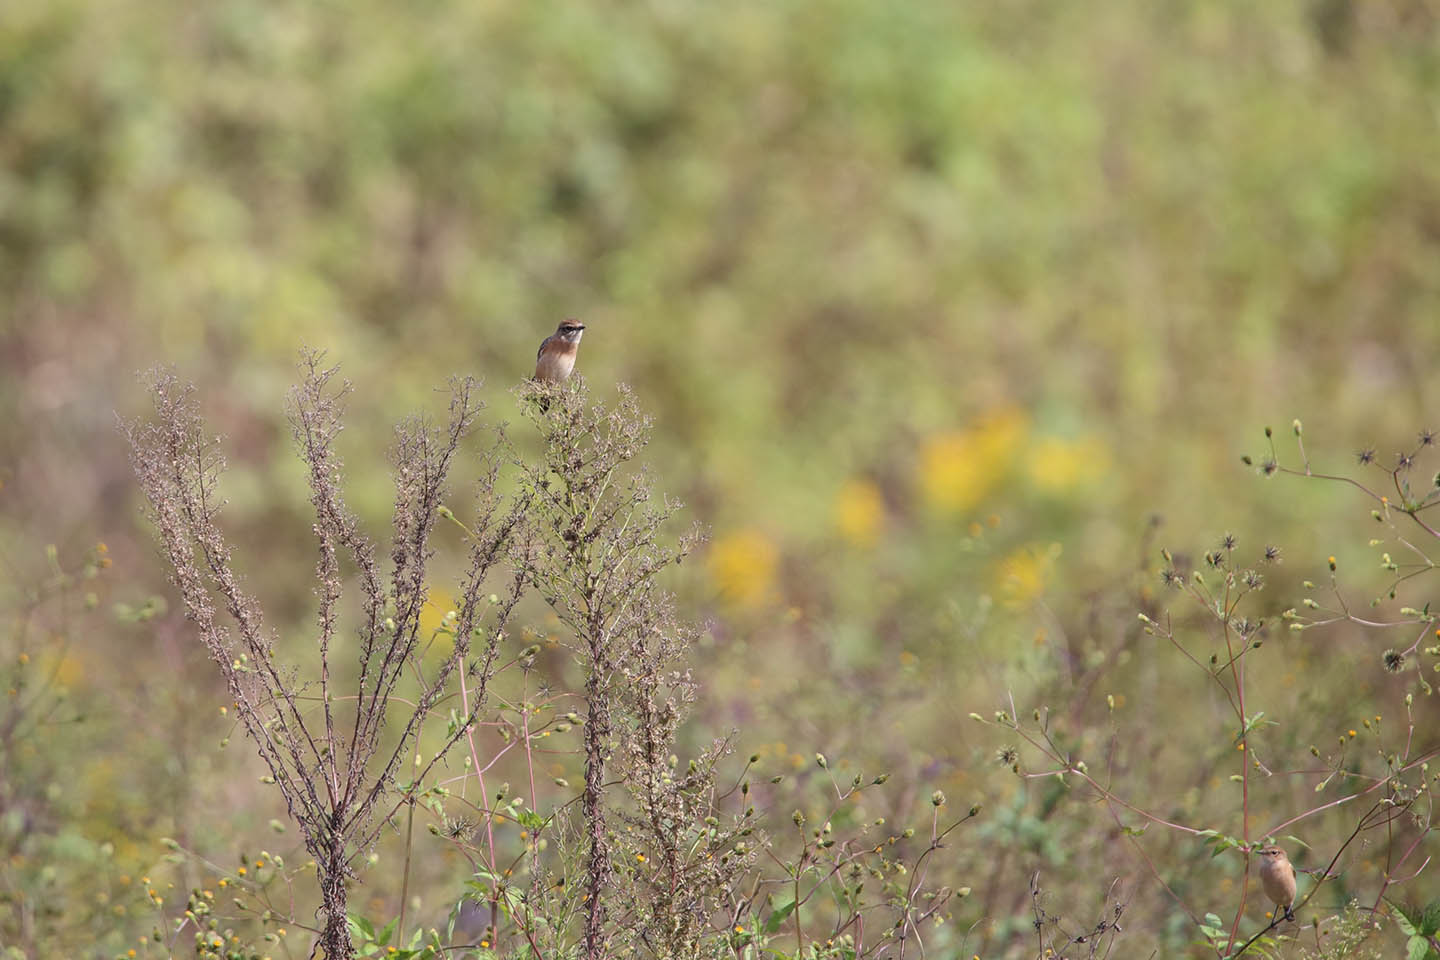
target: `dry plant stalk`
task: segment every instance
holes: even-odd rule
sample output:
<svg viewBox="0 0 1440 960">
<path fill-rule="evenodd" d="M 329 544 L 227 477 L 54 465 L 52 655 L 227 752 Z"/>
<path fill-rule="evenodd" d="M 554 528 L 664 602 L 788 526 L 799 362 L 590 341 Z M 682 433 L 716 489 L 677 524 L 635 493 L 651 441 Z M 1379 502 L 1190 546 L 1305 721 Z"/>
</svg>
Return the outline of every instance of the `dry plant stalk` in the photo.
<svg viewBox="0 0 1440 960">
<path fill-rule="evenodd" d="M 573 931 L 586 958 L 610 957 L 613 945 L 659 957 L 695 956 L 755 855 L 738 839 L 753 832 L 753 809 L 720 819 L 714 767 L 729 750 L 728 740 L 715 740 L 679 771 L 673 745 L 696 689 L 683 661 L 699 630 L 677 618 L 673 598 L 658 585 L 661 573 L 684 558 L 700 539 L 695 529 L 673 541 L 663 531 L 680 505 L 654 496 L 650 476 L 631 467 L 645 444 L 650 423 L 624 387 L 613 409 L 588 404 L 584 382 L 522 385 L 520 403 L 544 441 L 544 455 L 532 462 L 517 456 L 501 434 L 487 455 L 475 518 L 467 528 L 471 557 L 453 630 L 454 650 L 430 675 L 418 655 L 432 533 L 437 517 L 451 515 L 440 499 L 446 476 L 480 409 L 471 380 L 454 381 L 446 426 L 435 430 L 417 418 L 400 425 L 392 452 L 396 489 L 389 576 L 382 579 L 375 553 L 342 500 L 336 443 L 348 384 L 337 388 L 319 353 L 307 353 L 288 405 L 296 444 L 307 470 L 318 541 L 316 646 L 288 663 L 254 598 L 245 592 L 218 522 L 223 459 L 197 413 L 194 389 L 166 373 L 151 377 L 155 419 L 126 427 L 134 466 L 183 601 L 315 862 L 322 901 L 319 946 L 330 958 L 354 955 L 346 917 L 346 883 L 357 860 L 453 744 L 470 736 L 485 708 L 500 645 L 519 601 L 533 589 L 569 630 L 585 677 L 584 788 L 579 798 L 583 882 L 568 886 L 549 916 L 580 916 L 579 930 L 550 926 L 559 953 L 574 948 Z M 442 747 L 406 784 L 395 781 L 433 708 L 457 686 L 465 715 L 447 729 Z M 362 590 L 357 663 L 336 657 L 340 602 L 347 573 Z M 515 493 L 498 493 L 505 464 L 516 469 Z M 507 584 L 501 596 L 481 591 L 493 576 Z M 400 684 L 407 707 L 387 719 Z M 531 947 L 538 950 L 533 922 L 522 922 Z"/>
<path fill-rule="evenodd" d="M 701 539 L 695 528 L 672 542 L 663 531 L 681 505 L 654 494 L 651 476 L 628 468 L 646 444 L 650 423 L 624 386 L 613 409 L 587 405 L 582 378 L 562 384 L 528 383 L 519 389 L 523 405 L 545 442 L 544 461 L 519 464 L 521 488 L 530 501 L 538 545 L 524 573 L 573 636 L 575 652 L 585 673 L 584 788 L 580 801 L 584 835 L 583 948 L 586 958 L 605 958 L 620 949 L 662 957 L 695 957 L 715 915 L 752 858 L 735 846 L 749 831 L 750 812 L 721 821 L 716 815 L 715 765 L 728 751 L 728 741 L 716 739 L 681 771 L 673 751 L 678 729 L 694 699 L 696 684 L 682 662 L 700 631 L 677 617 L 672 596 L 658 585 L 660 573 L 683 560 Z M 623 801 L 606 799 L 612 780 L 626 784 Z"/>
<path fill-rule="evenodd" d="M 494 603 L 482 589 L 491 575 L 528 556 L 525 497 L 504 500 L 495 492 L 499 464 L 493 458 L 479 485 L 479 503 L 451 652 L 429 676 L 417 655 L 431 536 L 448 470 L 481 408 L 470 379 L 452 381 L 447 425 L 436 429 L 417 416 L 398 426 L 392 453 L 396 484 L 389 577 L 383 579 L 372 543 L 360 533 L 339 489 L 341 463 L 334 448 L 349 384 L 336 388 L 319 352 L 305 352 L 301 360 L 302 381 L 289 395 L 289 412 L 296 443 L 307 468 L 319 556 L 317 564 L 318 627 L 313 656 L 280 648 L 254 597 L 246 592 L 218 522 L 223 503 L 217 492 L 225 462 L 198 414 L 194 388 L 163 372 L 150 376 L 154 421 L 126 425 L 132 460 L 187 613 L 224 678 L 246 733 L 253 740 L 315 861 L 322 900 L 320 946 L 329 958 L 353 955 L 346 915 L 346 882 L 387 821 L 410 797 L 395 781 L 431 709 L 462 672 L 473 679 L 467 716 L 447 733 L 442 748 L 415 773 L 410 791 L 463 735 L 483 709 L 499 645 L 526 585 L 519 575 L 508 575 L 508 586 Z M 334 649 L 343 585 L 342 562 L 351 565 L 363 596 L 358 635 L 358 662 L 340 662 Z M 408 713 L 389 717 L 393 693 L 406 674 Z"/>
</svg>

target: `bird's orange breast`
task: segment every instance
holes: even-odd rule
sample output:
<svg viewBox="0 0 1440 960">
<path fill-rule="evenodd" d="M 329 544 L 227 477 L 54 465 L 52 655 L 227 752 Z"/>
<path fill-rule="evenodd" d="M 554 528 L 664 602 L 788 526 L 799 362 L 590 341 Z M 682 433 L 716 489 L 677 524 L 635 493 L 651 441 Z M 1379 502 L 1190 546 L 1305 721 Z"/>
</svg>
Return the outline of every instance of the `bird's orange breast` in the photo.
<svg viewBox="0 0 1440 960">
<path fill-rule="evenodd" d="M 557 381 L 566 379 L 574 369 L 577 353 L 577 345 L 573 343 L 550 341 L 541 351 L 537 361 L 534 375 L 536 379 Z"/>
</svg>

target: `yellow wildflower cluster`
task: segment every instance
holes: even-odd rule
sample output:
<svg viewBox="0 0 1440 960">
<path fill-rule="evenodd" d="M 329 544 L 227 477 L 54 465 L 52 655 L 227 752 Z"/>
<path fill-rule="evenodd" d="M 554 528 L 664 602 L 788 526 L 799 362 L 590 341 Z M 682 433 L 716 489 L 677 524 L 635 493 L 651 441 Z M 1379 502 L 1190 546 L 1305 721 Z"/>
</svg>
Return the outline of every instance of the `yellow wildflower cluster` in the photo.
<svg viewBox="0 0 1440 960">
<path fill-rule="evenodd" d="M 1033 545 L 1024 546 L 1010 553 L 1001 561 L 996 575 L 998 592 L 1002 602 L 1011 609 L 1018 609 L 1026 606 L 1040 597 L 1048 585 L 1055 563 L 1061 552 L 1061 544 L 1053 543 L 1047 546 Z"/>
<path fill-rule="evenodd" d="M 1029 429 L 1028 418 L 1019 410 L 1005 409 L 963 430 L 943 433 L 930 438 L 920 451 L 920 483 L 926 499 L 934 508 L 951 513 L 963 513 L 976 507 L 1007 475 Z"/>
<path fill-rule="evenodd" d="M 752 608 L 760 606 L 770 599 L 779 558 L 778 548 L 772 540 L 763 533 L 753 528 L 745 528 L 723 535 L 715 544 L 708 561 L 709 570 L 723 598 L 739 606 Z"/>
</svg>

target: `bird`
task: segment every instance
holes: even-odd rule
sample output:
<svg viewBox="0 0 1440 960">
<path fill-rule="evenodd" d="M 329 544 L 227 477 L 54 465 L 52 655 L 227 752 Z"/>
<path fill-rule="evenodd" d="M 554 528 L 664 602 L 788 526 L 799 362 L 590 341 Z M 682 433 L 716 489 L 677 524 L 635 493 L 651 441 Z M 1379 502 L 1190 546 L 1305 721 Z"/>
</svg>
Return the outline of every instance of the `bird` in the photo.
<svg viewBox="0 0 1440 960">
<path fill-rule="evenodd" d="M 1291 908 L 1296 896 L 1296 871 L 1285 852 L 1277 846 L 1268 846 L 1259 851 L 1261 857 L 1260 878 L 1265 894 L 1276 904 L 1277 908 L 1283 908 L 1285 919 L 1294 920 Z"/>
<path fill-rule="evenodd" d="M 538 381 L 559 382 L 566 380 L 571 374 L 575 366 L 579 344 L 586 326 L 576 319 L 570 318 L 560 322 L 556 332 L 543 340 L 538 350 L 533 378 Z"/>
</svg>

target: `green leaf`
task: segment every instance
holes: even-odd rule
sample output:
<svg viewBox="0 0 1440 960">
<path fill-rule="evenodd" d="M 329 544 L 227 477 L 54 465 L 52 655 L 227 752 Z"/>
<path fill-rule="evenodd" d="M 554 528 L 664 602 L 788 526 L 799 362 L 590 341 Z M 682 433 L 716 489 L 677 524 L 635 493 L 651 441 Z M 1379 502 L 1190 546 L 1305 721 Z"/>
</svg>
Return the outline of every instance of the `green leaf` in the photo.
<svg viewBox="0 0 1440 960">
<path fill-rule="evenodd" d="M 1409 939 L 1407 943 L 1407 960 L 1425 960 L 1426 956 L 1430 954 L 1430 947 L 1429 942 L 1425 937 L 1414 936 Z"/>
<path fill-rule="evenodd" d="M 1232 837 L 1226 836 L 1215 839 L 1214 843 L 1214 848 L 1211 855 L 1214 858 L 1229 849 L 1235 848 L 1241 845 L 1239 841 Z"/>
<path fill-rule="evenodd" d="M 1440 900 L 1433 900 L 1425 907 L 1420 919 L 1420 935 L 1427 936 L 1433 936 L 1440 932 Z"/>
<path fill-rule="evenodd" d="M 1238 744 L 1257 726 L 1261 724 L 1265 715 L 1263 710 L 1246 719 L 1241 730 L 1234 739 L 1234 744 Z M 1268 725 L 1279 725 L 1274 721 L 1263 721 Z"/>
<path fill-rule="evenodd" d="M 794 911 L 796 903 L 793 899 L 772 911 L 764 926 L 764 933 L 772 934 L 778 931 L 786 918 Z"/>
</svg>

